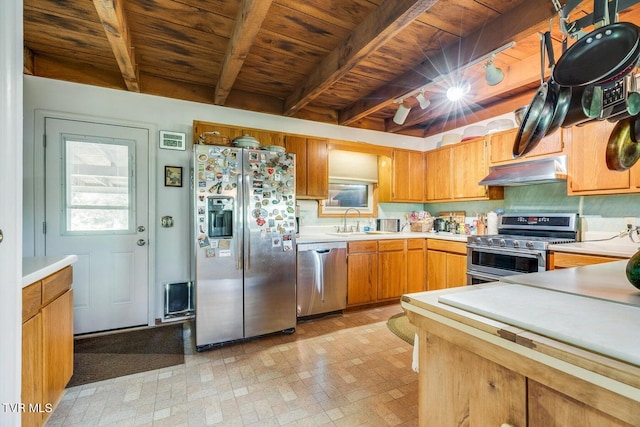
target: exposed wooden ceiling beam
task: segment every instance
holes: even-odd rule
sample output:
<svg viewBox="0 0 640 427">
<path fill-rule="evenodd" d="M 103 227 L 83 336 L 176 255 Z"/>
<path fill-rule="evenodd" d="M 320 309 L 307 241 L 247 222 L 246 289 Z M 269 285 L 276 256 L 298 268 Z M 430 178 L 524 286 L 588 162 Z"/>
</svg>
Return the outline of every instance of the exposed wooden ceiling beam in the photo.
<svg viewBox="0 0 640 427">
<path fill-rule="evenodd" d="M 415 68 L 404 73 L 393 81 L 374 91 L 340 112 L 340 124 L 347 125 L 384 108 L 392 104 L 395 99 L 409 92 L 427 84 L 441 74 L 445 74 L 455 68 L 470 62 L 511 41 L 518 41 L 538 31 L 543 31 L 549 27 L 549 20 L 556 13 L 551 2 L 540 2 L 526 1 L 478 29 L 441 53 L 425 61 Z"/>
<path fill-rule="evenodd" d="M 224 105 L 245 60 L 271 5 L 272 0 L 243 0 L 240 6 L 233 32 L 228 45 L 216 86 L 214 98 L 214 103 L 218 105 Z"/>
<path fill-rule="evenodd" d="M 137 63 L 136 63 L 134 49 L 131 43 L 130 34 L 122 1 L 112 0 L 93 0 L 94 5 L 105 31 L 126 86 L 129 91 L 140 92 Z"/>
<path fill-rule="evenodd" d="M 23 49 L 23 73 L 29 75 L 33 75 L 34 73 L 34 55 L 33 51 L 26 46 L 24 46 Z"/>
<path fill-rule="evenodd" d="M 367 57 L 435 4 L 439 0 L 385 0 L 361 22 L 343 43 L 330 52 L 320 64 L 285 100 L 284 115 L 291 116 L 308 104 L 352 69 L 361 61 Z"/>
</svg>

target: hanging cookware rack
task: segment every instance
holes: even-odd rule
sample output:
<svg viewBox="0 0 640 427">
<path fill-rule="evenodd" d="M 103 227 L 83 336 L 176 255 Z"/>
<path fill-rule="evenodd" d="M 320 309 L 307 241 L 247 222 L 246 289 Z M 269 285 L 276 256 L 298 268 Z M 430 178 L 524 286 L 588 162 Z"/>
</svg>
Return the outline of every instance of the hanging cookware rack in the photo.
<svg viewBox="0 0 640 427">
<path fill-rule="evenodd" d="M 527 153 L 533 149 L 547 133 L 552 124 L 561 91 L 563 99 L 568 99 L 566 95 L 551 77 L 546 81 L 544 76 L 545 64 L 545 53 L 551 45 L 551 41 L 550 30 L 540 36 L 541 66 L 541 84 L 524 114 L 513 148 L 513 158 L 518 157 Z M 550 55 L 550 65 L 554 58 Z"/>
</svg>

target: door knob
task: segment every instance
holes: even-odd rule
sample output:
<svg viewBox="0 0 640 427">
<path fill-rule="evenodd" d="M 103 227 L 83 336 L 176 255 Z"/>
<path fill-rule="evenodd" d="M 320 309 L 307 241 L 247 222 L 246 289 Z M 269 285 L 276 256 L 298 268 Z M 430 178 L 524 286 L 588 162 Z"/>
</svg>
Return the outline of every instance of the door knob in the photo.
<svg viewBox="0 0 640 427">
<path fill-rule="evenodd" d="M 3 233 L 1 229 L 0 230 L 0 244 L 3 240 Z"/>
<path fill-rule="evenodd" d="M 139 246 L 143 246 L 147 243 L 146 242 L 144 239 L 140 239 L 137 241 L 137 245 Z"/>
<path fill-rule="evenodd" d="M 138 226 L 137 229 L 138 232 L 143 232 L 145 231 L 145 227 L 143 226 Z"/>
</svg>

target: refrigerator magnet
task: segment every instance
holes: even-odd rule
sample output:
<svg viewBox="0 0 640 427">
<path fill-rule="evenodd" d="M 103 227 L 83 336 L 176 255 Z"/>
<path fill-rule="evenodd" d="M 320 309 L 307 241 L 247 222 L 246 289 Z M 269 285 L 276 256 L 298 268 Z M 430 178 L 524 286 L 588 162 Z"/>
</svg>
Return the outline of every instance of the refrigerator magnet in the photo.
<svg viewBox="0 0 640 427">
<path fill-rule="evenodd" d="M 220 250 L 219 252 L 219 256 L 222 257 L 231 257 L 231 251 L 229 250 Z"/>
<path fill-rule="evenodd" d="M 207 248 L 205 251 L 205 257 L 210 258 L 215 257 L 215 249 L 211 248 Z"/>
<path fill-rule="evenodd" d="M 202 248 L 209 246 L 209 240 L 207 236 L 205 235 L 201 235 L 200 237 L 199 235 L 198 242 L 199 246 Z"/>
<path fill-rule="evenodd" d="M 274 237 L 276 238 L 272 238 L 272 248 L 277 248 L 281 246 L 281 238 L 279 237 Z"/>
<path fill-rule="evenodd" d="M 211 240 L 210 243 L 210 247 L 215 249 L 219 247 L 219 241 L 217 240 Z"/>
<path fill-rule="evenodd" d="M 283 240 L 283 251 L 285 252 L 289 252 L 293 250 L 293 241 L 291 240 Z M 287 237 L 286 235 L 285 237 Z"/>
<path fill-rule="evenodd" d="M 219 248 L 222 250 L 228 250 L 230 247 L 230 240 L 220 240 L 219 243 Z"/>
</svg>

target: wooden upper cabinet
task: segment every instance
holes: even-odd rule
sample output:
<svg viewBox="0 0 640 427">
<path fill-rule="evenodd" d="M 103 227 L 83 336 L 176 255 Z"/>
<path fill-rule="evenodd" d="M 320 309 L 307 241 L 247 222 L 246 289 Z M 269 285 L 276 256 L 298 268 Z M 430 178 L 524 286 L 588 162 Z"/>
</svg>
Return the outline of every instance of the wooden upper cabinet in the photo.
<svg viewBox="0 0 640 427">
<path fill-rule="evenodd" d="M 229 137 L 230 141 L 231 140 L 242 135 L 242 128 L 212 123 L 194 120 L 193 123 L 193 142 L 198 144 L 199 136 L 207 132 L 219 132 L 223 136 Z"/>
<path fill-rule="evenodd" d="M 451 153 L 450 149 L 439 149 L 437 150 L 429 151 L 425 154 L 426 160 L 426 200 L 430 201 L 439 200 L 447 200 L 451 199 L 452 191 L 452 174 Z"/>
<path fill-rule="evenodd" d="M 261 146 L 269 146 L 273 145 L 284 146 L 284 134 L 280 132 L 276 132 L 244 127 L 240 127 L 200 121 L 193 121 L 193 140 L 196 144 L 200 135 L 206 132 L 212 132 L 216 131 L 220 133 L 220 135 L 229 137 L 231 141 L 235 138 L 246 134 L 255 138 L 259 141 Z"/>
<path fill-rule="evenodd" d="M 328 196 L 328 156 L 327 139 L 322 139 L 308 138 L 301 136 L 286 135 L 285 140 L 286 151 L 292 153 L 296 153 L 296 196 L 301 199 L 326 199 Z"/>
<path fill-rule="evenodd" d="M 504 194 L 502 187 L 490 187 L 477 185 L 488 174 L 487 149 L 487 138 L 482 137 L 457 144 L 426 152 L 426 182 L 427 192 L 426 197 L 427 201 L 473 200 L 502 199 Z"/>
<path fill-rule="evenodd" d="M 488 165 L 486 159 L 486 154 L 487 140 L 483 138 L 468 143 L 453 145 L 451 149 L 452 153 L 452 164 L 454 180 L 452 184 L 453 196 L 454 199 L 476 198 L 481 198 L 485 196 L 487 192 L 487 187 L 478 185 L 478 182 L 482 180 L 488 173 Z"/>
<path fill-rule="evenodd" d="M 424 182 L 425 178 L 424 161 L 424 153 L 417 151 L 394 149 L 393 154 L 392 179 L 392 201 L 415 201 L 419 202 L 424 200 Z"/>
<path fill-rule="evenodd" d="M 571 128 L 568 161 L 568 195 L 591 194 L 601 194 L 622 193 L 630 191 L 630 170 L 620 172 L 609 170 L 606 164 L 606 148 L 610 134 L 616 124 L 605 121 L 592 122 L 580 127 Z"/>
<path fill-rule="evenodd" d="M 566 131 L 561 129 L 544 138 L 526 155 L 519 158 L 513 158 L 513 148 L 519 129 L 516 128 L 490 135 L 490 152 L 489 161 L 490 165 L 512 162 L 517 162 L 522 160 L 544 156 L 561 154 L 564 150 L 564 139 L 563 135 Z"/>
</svg>

